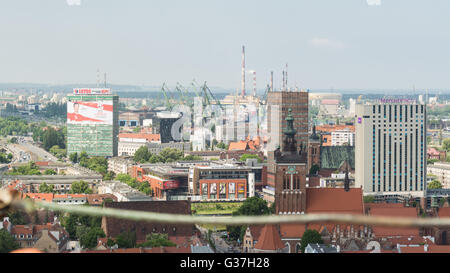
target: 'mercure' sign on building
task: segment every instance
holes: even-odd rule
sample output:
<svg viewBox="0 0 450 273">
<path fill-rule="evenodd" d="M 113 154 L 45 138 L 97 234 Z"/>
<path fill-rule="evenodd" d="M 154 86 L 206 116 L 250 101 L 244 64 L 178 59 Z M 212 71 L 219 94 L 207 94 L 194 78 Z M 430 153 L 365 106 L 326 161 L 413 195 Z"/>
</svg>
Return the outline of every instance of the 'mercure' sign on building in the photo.
<svg viewBox="0 0 450 273">
<path fill-rule="evenodd" d="M 108 88 L 74 88 L 73 91 L 74 94 L 111 94 L 111 90 Z"/>
<path fill-rule="evenodd" d="M 417 103 L 415 99 L 405 99 L 387 98 L 381 98 L 383 99 L 379 99 L 379 103 L 384 103 L 401 104 L 415 104 Z"/>
</svg>

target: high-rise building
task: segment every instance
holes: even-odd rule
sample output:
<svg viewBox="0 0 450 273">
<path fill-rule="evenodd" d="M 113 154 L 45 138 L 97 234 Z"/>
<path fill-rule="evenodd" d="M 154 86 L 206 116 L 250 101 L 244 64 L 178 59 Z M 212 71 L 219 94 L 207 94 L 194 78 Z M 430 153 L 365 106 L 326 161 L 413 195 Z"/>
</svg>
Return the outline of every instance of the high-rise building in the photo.
<svg viewBox="0 0 450 273">
<path fill-rule="evenodd" d="M 356 187 L 362 186 L 365 195 L 391 196 L 393 200 L 397 196 L 422 197 L 426 187 L 426 106 L 413 100 L 401 99 L 382 99 L 374 103 L 356 105 L 356 134 L 355 171 Z"/>
<path fill-rule="evenodd" d="M 91 156 L 109 156 L 107 157 L 117 156 L 118 152 L 119 116 L 118 107 L 119 101 L 119 97 L 111 93 L 110 89 L 92 88 L 76 88 L 72 95 L 67 96 L 67 153 L 70 154 L 76 152 L 79 154 L 84 151 Z"/>
<path fill-rule="evenodd" d="M 297 148 L 298 150 L 302 145 L 305 150 L 308 142 L 308 96 L 309 92 L 301 91 L 270 91 L 267 96 L 267 123 L 269 136 L 277 138 L 270 140 L 275 142 L 275 145 L 283 145 L 283 131 L 288 128 L 286 118 L 288 114 L 288 110 L 291 109 L 291 114 L 294 120 L 294 124 L 293 125 L 296 131 L 295 137 Z M 279 114 L 272 113 L 277 110 Z M 279 119 L 275 121 L 272 121 L 273 118 Z"/>
</svg>

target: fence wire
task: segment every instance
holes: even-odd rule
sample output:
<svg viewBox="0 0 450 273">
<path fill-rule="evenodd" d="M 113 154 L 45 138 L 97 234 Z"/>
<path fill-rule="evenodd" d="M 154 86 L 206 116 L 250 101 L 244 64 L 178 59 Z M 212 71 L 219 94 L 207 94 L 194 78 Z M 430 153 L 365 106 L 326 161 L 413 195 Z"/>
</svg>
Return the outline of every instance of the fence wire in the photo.
<svg viewBox="0 0 450 273">
<path fill-rule="evenodd" d="M 181 214 L 174 214 L 107 208 L 101 207 L 91 207 L 76 205 L 63 205 L 40 201 L 33 201 L 29 199 L 20 199 L 12 193 L 7 191 L 0 191 L 0 211 L 4 212 L 11 209 L 16 210 L 24 210 L 29 213 L 39 209 L 93 216 L 104 216 L 136 221 L 144 221 L 156 223 L 189 224 L 237 225 L 290 224 L 327 223 L 379 226 L 403 228 L 410 227 L 450 227 L 450 218 L 424 218 L 402 217 L 372 216 L 364 215 L 332 213 L 314 214 L 269 215 L 261 216 L 234 216 L 228 217 L 200 216 Z"/>
</svg>

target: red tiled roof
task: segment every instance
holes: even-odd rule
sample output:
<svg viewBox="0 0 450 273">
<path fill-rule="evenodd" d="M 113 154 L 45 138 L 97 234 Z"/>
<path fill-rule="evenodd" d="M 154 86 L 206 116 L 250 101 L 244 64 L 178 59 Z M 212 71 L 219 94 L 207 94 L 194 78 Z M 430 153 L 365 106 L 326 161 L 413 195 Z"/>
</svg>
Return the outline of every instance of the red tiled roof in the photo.
<svg viewBox="0 0 450 273">
<path fill-rule="evenodd" d="M 230 151 L 239 150 L 243 150 L 243 151 L 247 150 L 247 145 L 248 147 L 247 141 L 242 141 L 242 140 L 238 142 L 230 142 L 228 150 Z"/>
<path fill-rule="evenodd" d="M 33 200 L 37 200 L 51 202 L 53 201 L 54 195 L 53 193 L 24 193 L 22 196 L 23 200 L 24 199 L 27 197 L 28 197 Z"/>
<path fill-rule="evenodd" d="M 352 188 L 347 192 L 342 188 L 307 188 L 306 191 L 307 200 L 306 209 L 306 213 L 341 213 L 360 214 L 364 214 L 362 192 L 362 188 Z"/>
<path fill-rule="evenodd" d="M 264 225 L 251 225 L 253 226 L 249 226 L 250 230 L 250 232 L 254 240 L 258 240 L 259 236 L 260 238 L 261 230 L 263 229 Z"/>
<path fill-rule="evenodd" d="M 403 217 L 417 218 L 417 212 L 416 208 L 410 207 L 403 207 L 401 208 L 371 208 L 370 215 L 379 216 Z M 399 236 L 419 236 L 419 228 L 397 228 L 387 227 L 373 226 L 372 229 L 376 237 Z"/>
<path fill-rule="evenodd" d="M 156 134 L 138 133 L 120 133 L 119 135 L 119 139 L 122 138 L 130 138 L 141 139 L 145 139 L 148 141 L 160 141 L 160 134 Z"/>
<path fill-rule="evenodd" d="M 404 207 L 403 203 L 366 203 L 365 206 L 370 209 L 373 208 L 402 208 Z"/>
<path fill-rule="evenodd" d="M 34 163 L 36 164 L 34 165 L 39 166 L 48 166 L 49 164 L 49 162 L 45 161 L 41 161 L 39 162 L 39 161 Z"/>
<path fill-rule="evenodd" d="M 83 198 L 88 196 L 85 194 L 55 194 L 53 198 Z"/>
<path fill-rule="evenodd" d="M 306 228 L 305 224 L 282 224 L 280 225 L 280 229 L 281 237 L 284 238 L 301 238 L 306 229 Z"/>
<path fill-rule="evenodd" d="M 276 250 L 284 248 L 285 246 L 282 242 L 278 231 L 275 226 L 276 225 L 265 225 L 263 229 L 261 230 L 261 234 L 258 239 L 258 241 L 256 244 L 254 248 L 260 250 Z"/>
<path fill-rule="evenodd" d="M 13 225 L 11 229 L 11 234 L 14 235 L 21 235 L 19 234 L 28 235 L 33 235 L 33 227 L 29 225 Z"/>
</svg>

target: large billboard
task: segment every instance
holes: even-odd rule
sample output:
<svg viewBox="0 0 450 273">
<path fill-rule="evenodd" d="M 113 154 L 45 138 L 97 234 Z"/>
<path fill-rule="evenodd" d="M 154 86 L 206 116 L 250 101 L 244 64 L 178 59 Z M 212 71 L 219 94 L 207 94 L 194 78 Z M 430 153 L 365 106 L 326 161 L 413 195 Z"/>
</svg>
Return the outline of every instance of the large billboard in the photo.
<svg viewBox="0 0 450 273">
<path fill-rule="evenodd" d="M 111 94 L 111 90 L 108 88 L 75 88 L 73 91 L 73 93 L 77 95 L 80 94 Z"/>
<path fill-rule="evenodd" d="M 113 108 L 112 101 L 68 101 L 67 106 L 67 124 L 96 124 L 113 125 Z"/>
</svg>

